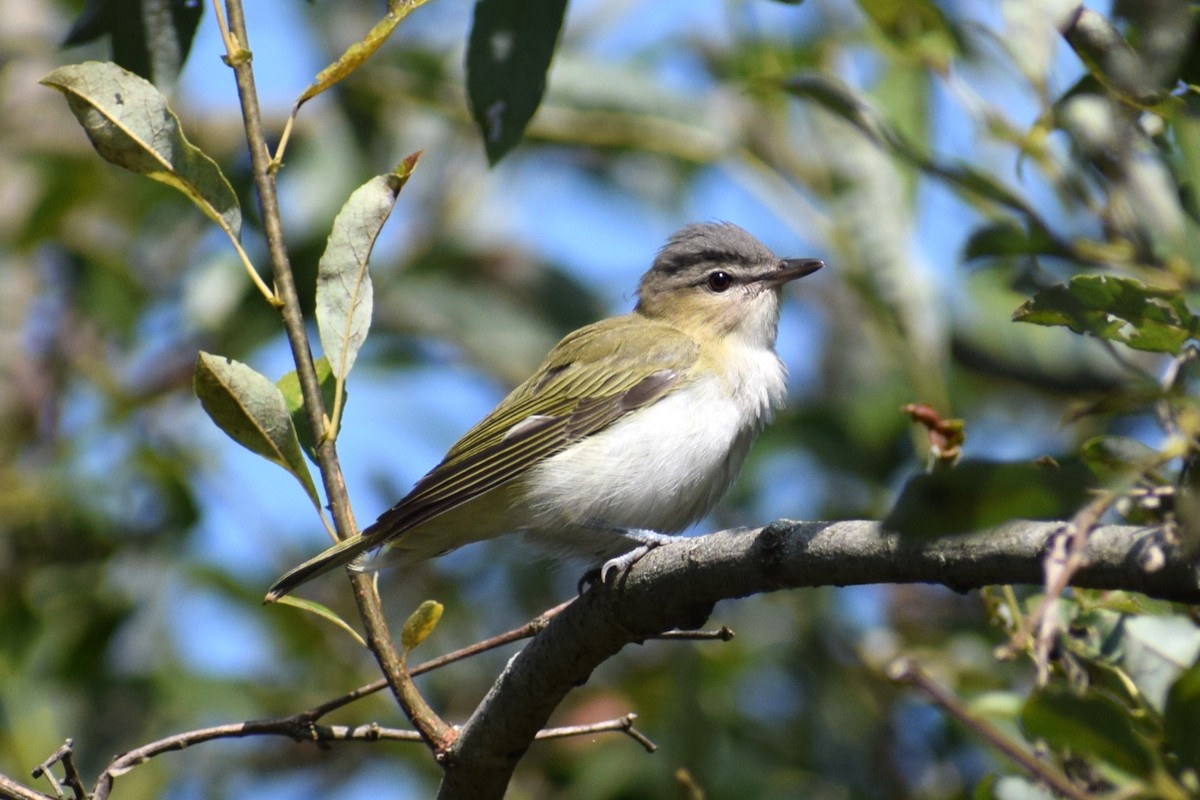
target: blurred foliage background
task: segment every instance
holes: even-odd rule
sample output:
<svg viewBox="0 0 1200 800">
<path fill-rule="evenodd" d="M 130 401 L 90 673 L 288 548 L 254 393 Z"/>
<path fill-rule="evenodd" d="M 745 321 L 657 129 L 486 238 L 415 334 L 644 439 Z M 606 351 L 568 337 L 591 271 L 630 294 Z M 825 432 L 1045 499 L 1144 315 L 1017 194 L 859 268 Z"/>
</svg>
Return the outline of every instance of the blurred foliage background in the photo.
<svg viewBox="0 0 1200 800">
<path fill-rule="evenodd" d="M 1200 128 L 1194 3 L 1168 1 L 1096 6 L 1096 25 L 1068 44 L 1054 27 L 1073 6 L 1048 0 L 958 2 L 575 2 L 569 9 L 542 105 L 518 147 L 490 171 L 464 96 L 463 56 L 472 10 L 467 0 L 431 0 L 365 67 L 302 111 L 280 178 L 285 227 L 300 289 L 310 307 L 316 264 L 334 214 L 355 187 L 417 149 L 425 153 L 372 260 L 377 299 L 372 337 L 353 379 L 340 449 L 360 523 L 387 507 L 569 329 L 629 306 L 636 280 L 668 233 L 691 219 L 730 218 L 785 255 L 823 257 L 830 267 L 788 296 L 779 349 L 792 371 L 790 407 L 761 439 L 740 482 L 705 529 L 794 518 L 882 518 L 928 457 L 926 439 L 898 409 L 915 401 L 966 421 L 965 459 L 1022 463 L 1045 455 L 1067 462 L 1102 440 L 1125 447 L 1108 461 L 1125 482 L 1144 482 L 1147 457 L 1159 468 L 1155 483 L 1173 486 L 1189 456 L 1153 460 L 1177 434 L 1192 442 L 1191 378 L 1185 365 L 1165 425 L 1159 377 L 1172 356 L 1010 321 L 1027 296 L 1078 274 L 1118 274 L 1188 299 L 1196 287 Z M 274 378 L 289 370 L 279 328 L 219 235 L 181 196 L 101 162 L 57 95 L 36 82 L 58 64 L 111 57 L 106 38 L 62 48 L 82 3 L 26 0 L 0 12 L 0 773 L 20 779 L 70 736 L 86 777 L 121 750 L 201 725 L 294 713 L 375 678 L 374 662 L 341 631 L 291 608 L 258 606 L 269 580 L 325 543 L 294 482 L 224 440 L 199 411 L 190 386 L 198 348 L 241 359 Z M 1035 594 L 958 595 L 930 586 L 793 591 L 719 606 L 713 619 L 738 631 L 732 643 L 653 643 L 619 654 L 566 702 L 559 723 L 593 721 L 632 711 L 662 750 L 652 756 L 618 736 L 534 745 L 518 773 L 510 797 L 677 797 L 680 767 L 711 797 L 932 798 L 1040 795 L 1012 766 L 882 671 L 893 655 L 908 653 L 1001 730 L 1055 743 L 1057 701 L 1033 694 L 1030 660 L 997 661 L 992 653 Z M 1128 620 L 1146 619 L 1137 641 L 1174 641 L 1172 677 L 1194 674 L 1196 629 L 1181 609 L 1131 596 L 1076 593 L 1061 612 L 1078 635 L 1056 653 L 1055 682 L 1104 695 L 1120 713 L 1103 718 L 1152 754 L 1133 766 L 1079 744 L 1066 763 L 1089 788 L 1196 797 L 1199 756 L 1181 750 L 1180 708 L 1196 709 L 1197 680 L 1151 703 L 1126 656 Z M 156 759 L 117 780 L 119 797 L 429 796 L 440 774 L 420 746 L 346 745 L 324 750 L 283 740 L 214 743 Z M 572 593 L 576 574 L 504 539 L 381 581 L 397 622 L 427 596 L 447 604 L 445 620 L 424 647 L 430 655 L 514 626 Z M 250 33 L 273 136 L 310 76 L 376 22 L 382 2 L 251 3 Z M 200 16 L 200 35 L 171 98 L 190 139 L 218 161 L 244 200 L 247 248 L 265 266 L 232 78 L 213 45 L 211 7 L 181 4 Z M 511 651 L 500 651 L 422 679 L 433 705 L 454 721 L 474 708 Z M 391 700 L 378 696 L 340 711 L 332 721 L 398 723 Z M 318 582 L 310 594 L 352 618 L 344 580 Z"/>
</svg>

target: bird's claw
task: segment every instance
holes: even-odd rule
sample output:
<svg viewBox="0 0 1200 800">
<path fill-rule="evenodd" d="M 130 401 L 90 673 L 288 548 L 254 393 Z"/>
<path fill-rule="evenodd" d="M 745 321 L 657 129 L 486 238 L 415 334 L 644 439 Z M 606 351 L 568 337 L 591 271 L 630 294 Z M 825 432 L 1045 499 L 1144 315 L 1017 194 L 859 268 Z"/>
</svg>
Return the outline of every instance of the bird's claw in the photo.
<svg viewBox="0 0 1200 800">
<path fill-rule="evenodd" d="M 642 544 L 632 550 L 608 560 L 601 566 L 599 576 L 602 584 L 607 584 L 609 574 L 615 572 L 623 572 L 629 569 L 652 549 L 652 545 Z"/>
</svg>

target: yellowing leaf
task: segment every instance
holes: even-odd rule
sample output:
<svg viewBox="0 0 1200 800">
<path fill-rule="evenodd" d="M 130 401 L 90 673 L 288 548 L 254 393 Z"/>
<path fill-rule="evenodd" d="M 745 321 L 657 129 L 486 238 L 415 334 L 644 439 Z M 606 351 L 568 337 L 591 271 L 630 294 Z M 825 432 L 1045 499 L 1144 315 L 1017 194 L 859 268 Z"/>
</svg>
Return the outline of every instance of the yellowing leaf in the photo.
<svg viewBox="0 0 1200 800">
<path fill-rule="evenodd" d="M 444 610 L 444 606 L 436 601 L 426 600 L 409 617 L 404 624 L 401 634 L 401 642 L 402 650 L 406 654 L 417 647 L 436 628 Z"/>
<path fill-rule="evenodd" d="M 351 73 L 376 51 L 390 35 L 398 24 L 413 10 L 424 4 L 427 0 L 389 0 L 387 14 L 367 34 L 362 40 L 349 46 L 339 58 L 320 72 L 309 87 L 298 98 L 295 105 L 297 109 L 310 99 L 337 83 Z"/>
</svg>

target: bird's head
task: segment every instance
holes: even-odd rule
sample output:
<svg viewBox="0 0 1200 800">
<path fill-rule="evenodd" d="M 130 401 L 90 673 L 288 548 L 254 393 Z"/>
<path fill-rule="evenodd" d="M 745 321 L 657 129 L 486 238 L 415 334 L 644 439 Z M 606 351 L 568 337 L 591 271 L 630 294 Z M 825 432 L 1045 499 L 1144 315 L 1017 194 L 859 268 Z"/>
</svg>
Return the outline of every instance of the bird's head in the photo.
<svg viewBox="0 0 1200 800">
<path fill-rule="evenodd" d="M 648 317 L 667 321 L 697 337 L 724 340 L 735 337 L 753 346 L 770 347 L 774 345 L 778 323 L 780 290 L 785 283 L 810 274 L 821 268 L 824 262 L 814 259 L 780 259 L 746 230 L 732 223 L 703 223 L 686 226 L 671 237 L 639 284 L 636 312 Z"/>
</svg>

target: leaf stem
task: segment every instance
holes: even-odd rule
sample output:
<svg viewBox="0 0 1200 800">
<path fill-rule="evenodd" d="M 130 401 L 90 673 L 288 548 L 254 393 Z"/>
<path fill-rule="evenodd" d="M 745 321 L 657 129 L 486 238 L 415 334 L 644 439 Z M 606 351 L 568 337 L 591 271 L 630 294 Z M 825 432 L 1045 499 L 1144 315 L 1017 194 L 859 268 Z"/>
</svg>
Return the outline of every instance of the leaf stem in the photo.
<svg viewBox="0 0 1200 800">
<path fill-rule="evenodd" d="M 282 302 L 278 295 L 265 283 L 242 246 L 236 235 L 225 225 L 219 226 L 225 231 L 237 253 L 249 277 L 256 287 L 272 307 L 277 309 L 281 307 Z"/>
</svg>

